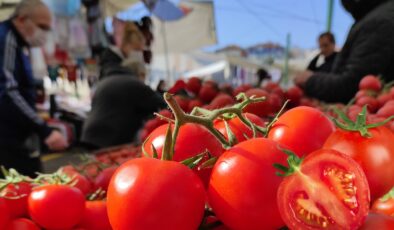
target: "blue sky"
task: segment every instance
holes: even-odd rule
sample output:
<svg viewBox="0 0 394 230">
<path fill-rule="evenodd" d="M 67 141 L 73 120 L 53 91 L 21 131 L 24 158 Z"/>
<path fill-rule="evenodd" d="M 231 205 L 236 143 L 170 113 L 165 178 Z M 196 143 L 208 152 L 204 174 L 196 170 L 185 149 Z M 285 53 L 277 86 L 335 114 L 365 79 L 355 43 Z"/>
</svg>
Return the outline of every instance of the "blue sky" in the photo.
<svg viewBox="0 0 394 230">
<path fill-rule="evenodd" d="M 218 44 L 214 46 L 204 48 L 204 50 L 214 50 L 228 45 L 235 44 L 245 47 L 264 42 L 273 42 L 285 45 L 287 32 L 291 34 L 291 45 L 302 48 L 313 48 L 317 47 L 317 36 L 326 30 L 328 0 L 214 0 L 216 24 L 218 40 Z M 349 14 L 344 10 L 339 0 L 334 0 L 333 32 L 337 39 L 337 44 L 339 47 L 343 45 L 353 20 Z M 123 17 L 136 20 L 147 13 L 143 5 L 140 4 L 123 15 Z M 177 3 L 180 0 L 170 0 Z"/>
<path fill-rule="evenodd" d="M 318 34 L 326 30 L 328 0 L 228 0 L 214 0 L 215 6 L 215 14 L 217 27 L 218 45 L 208 48 L 213 49 L 231 44 L 237 44 L 245 47 L 262 42 L 272 41 L 285 45 L 287 32 L 291 34 L 292 45 L 303 48 L 312 48 L 317 46 L 316 42 L 316 38 Z M 353 21 L 351 17 L 343 8 L 339 0 L 335 0 L 334 7 L 333 32 L 336 36 L 338 45 L 342 46 Z"/>
</svg>

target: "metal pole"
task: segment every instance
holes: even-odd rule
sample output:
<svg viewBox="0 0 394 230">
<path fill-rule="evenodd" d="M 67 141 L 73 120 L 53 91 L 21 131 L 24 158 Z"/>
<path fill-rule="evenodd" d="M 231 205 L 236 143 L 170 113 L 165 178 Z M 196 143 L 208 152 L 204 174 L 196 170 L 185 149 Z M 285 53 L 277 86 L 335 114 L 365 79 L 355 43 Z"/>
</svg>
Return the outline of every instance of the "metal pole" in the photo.
<svg viewBox="0 0 394 230">
<path fill-rule="evenodd" d="M 170 68 L 169 58 L 168 47 L 167 37 L 166 35 L 165 22 L 163 21 L 161 21 L 162 25 L 162 32 L 164 47 L 165 60 L 166 70 L 166 75 L 167 73 L 166 79 L 167 85 L 171 86 L 173 83 L 173 79 L 171 75 Z"/>
<path fill-rule="evenodd" d="M 334 0 L 328 0 L 328 7 L 327 22 L 327 26 L 326 30 L 329 32 L 331 32 L 332 28 L 332 22 L 334 7 Z"/>
<path fill-rule="evenodd" d="M 288 33 L 286 39 L 286 44 L 285 57 L 284 70 L 283 77 L 281 81 L 283 85 L 287 87 L 289 80 L 289 63 L 290 53 L 291 39 L 291 35 L 292 34 Z"/>
</svg>

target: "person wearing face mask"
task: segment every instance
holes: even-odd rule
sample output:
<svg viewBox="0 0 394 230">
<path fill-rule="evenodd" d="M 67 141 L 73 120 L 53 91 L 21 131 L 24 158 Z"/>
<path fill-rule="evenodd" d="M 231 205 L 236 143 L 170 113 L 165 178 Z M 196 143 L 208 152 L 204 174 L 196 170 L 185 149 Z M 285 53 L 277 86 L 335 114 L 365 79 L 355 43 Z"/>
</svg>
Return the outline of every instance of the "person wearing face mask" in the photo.
<svg viewBox="0 0 394 230">
<path fill-rule="evenodd" d="M 337 56 L 332 69 L 329 73 L 308 71 L 300 74 L 295 78 L 295 83 L 303 88 L 307 95 L 327 102 L 341 102 L 346 103 L 354 97 L 358 89 L 358 84 L 363 77 L 370 74 L 376 75 L 380 75 L 385 82 L 394 81 L 394 0 L 342 0 L 343 7 L 354 17 L 355 21 L 349 33 L 343 48 Z"/>
<path fill-rule="evenodd" d="M 112 46 L 105 50 L 102 55 L 100 59 L 100 71 L 99 80 L 103 79 L 109 76 L 109 73 L 114 74 L 114 71 L 118 70 L 120 74 L 121 73 L 131 70 L 122 66 L 122 62 L 126 60 L 132 60 L 136 62 L 144 62 L 143 50 L 145 45 L 145 40 L 144 36 L 134 22 L 125 22 L 124 29 L 122 39 L 120 47 Z"/>
<path fill-rule="evenodd" d="M 29 48 L 41 46 L 45 43 L 47 34 L 51 27 L 51 13 L 45 4 L 38 0 L 22 0 L 9 20 L 0 23 L 0 112 L 0 164 L 8 168 L 14 168 L 26 175 L 34 176 L 36 171 L 41 171 L 41 166 L 38 151 L 32 144 L 32 136 L 38 135 L 51 150 L 61 150 L 67 147 L 67 143 L 64 137 L 60 133 L 49 128 L 45 122 L 37 115 L 35 108 L 35 95 L 34 82 L 31 64 L 29 58 Z"/>
<path fill-rule="evenodd" d="M 146 72 L 144 62 L 131 56 L 121 63 L 123 71 L 120 71 L 118 67 L 109 68 L 107 76 L 98 83 L 92 102 L 92 108 L 84 124 L 81 141 L 88 150 L 92 150 L 126 144 L 130 143 L 136 140 L 137 132 L 141 128 L 144 121 L 152 117 L 153 113 L 166 106 L 161 96 L 157 94 L 148 86 L 144 84 Z"/>
</svg>

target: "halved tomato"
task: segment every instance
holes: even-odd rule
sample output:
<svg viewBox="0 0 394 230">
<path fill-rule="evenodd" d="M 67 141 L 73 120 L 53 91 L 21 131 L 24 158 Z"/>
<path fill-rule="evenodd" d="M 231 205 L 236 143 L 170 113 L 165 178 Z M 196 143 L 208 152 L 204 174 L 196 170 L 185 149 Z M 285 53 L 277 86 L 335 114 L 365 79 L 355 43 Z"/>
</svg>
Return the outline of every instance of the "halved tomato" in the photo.
<svg viewBox="0 0 394 230">
<path fill-rule="evenodd" d="M 278 191 L 278 204 L 281 215 L 288 227 L 292 229 L 356 229 L 362 225 L 368 213 L 370 198 L 368 183 L 366 177 L 361 168 L 355 161 L 346 155 L 332 150 L 319 150 L 310 154 L 302 161 L 298 158 L 300 164 L 290 167 L 291 175 L 287 176 L 281 184 Z M 289 159 L 290 163 L 294 161 Z"/>
</svg>

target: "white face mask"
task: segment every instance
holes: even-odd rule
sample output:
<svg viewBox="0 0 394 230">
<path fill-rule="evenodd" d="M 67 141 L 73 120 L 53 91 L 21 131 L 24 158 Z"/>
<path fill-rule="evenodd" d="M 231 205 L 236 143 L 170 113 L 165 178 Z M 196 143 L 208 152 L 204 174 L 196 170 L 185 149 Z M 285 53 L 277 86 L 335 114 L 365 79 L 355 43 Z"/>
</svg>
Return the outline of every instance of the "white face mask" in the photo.
<svg viewBox="0 0 394 230">
<path fill-rule="evenodd" d="M 48 34 L 49 33 L 45 31 L 38 27 L 37 26 L 34 30 L 34 32 L 32 36 L 26 38 L 27 43 L 32 47 L 38 47 L 42 46 L 46 43 Z"/>
<path fill-rule="evenodd" d="M 131 50 L 133 51 L 130 51 L 126 59 L 129 62 L 133 62 L 144 63 L 144 61 L 143 52 L 141 51 Z"/>
</svg>

